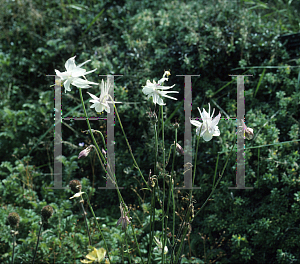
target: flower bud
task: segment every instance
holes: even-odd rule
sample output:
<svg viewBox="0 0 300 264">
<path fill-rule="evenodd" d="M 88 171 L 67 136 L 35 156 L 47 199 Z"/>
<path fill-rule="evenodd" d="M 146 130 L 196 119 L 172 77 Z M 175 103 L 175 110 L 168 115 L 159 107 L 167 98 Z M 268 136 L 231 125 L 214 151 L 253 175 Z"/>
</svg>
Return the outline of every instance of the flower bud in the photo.
<svg viewBox="0 0 300 264">
<path fill-rule="evenodd" d="M 91 150 L 93 146 L 94 145 L 91 145 L 89 146 L 85 149 L 80 152 L 78 158 L 79 160 L 82 156 L 83 157 L 89 156 L 88 155 Z"/>
<path fill-rule="evenodd" d="M 182 147 L 177 143 L 176 144 L 176 150 L 179 154 L 184 155 L 184 151 Z"/>
<path fill-rule="evenodd" d="M 19 222 L 20 218 L 18 214 L 19 213 L 13 212 L 9 214 L 7 218 L 10 226 L 13 227 L 18 227 Z"/>
<path fill-rule="evenodd" d="M 254 132 L 253 134 L 253 129 L 248 127 L 246 127 L 245 132 L 245 137 L 249 140 L 251 140 L 253 138 Z"/>
<path fill-rule="evenodd" d="M 156 113 L 151 111 L 151 108 L 149 113 L 148 111 L 148 114 L 150 119 L 150 123 L 151 121 L 152 125 L 155 125 L 158 121 L 158 119 Z"/>
<path fill-rule="evenodd" d="M 175 129 L 178 129 L 179 127 L 179 123 L 175 122 L 173 125 Z"/>
<path fill-rule="evenodd" d="M 82 186 L 79 180 L 71 180 L 69 184 L 69 186 L 74 193 L 80 192 L 82 187 Z"/>
<path fill-rule="evenodd" d="M 52 216 L 54 211 L 52 207 L 48 205 L 46 206 L 44 206 L 41 211 L 42 219 L 45 222 L 47 222 L 50 217 Z"/>
</svg>

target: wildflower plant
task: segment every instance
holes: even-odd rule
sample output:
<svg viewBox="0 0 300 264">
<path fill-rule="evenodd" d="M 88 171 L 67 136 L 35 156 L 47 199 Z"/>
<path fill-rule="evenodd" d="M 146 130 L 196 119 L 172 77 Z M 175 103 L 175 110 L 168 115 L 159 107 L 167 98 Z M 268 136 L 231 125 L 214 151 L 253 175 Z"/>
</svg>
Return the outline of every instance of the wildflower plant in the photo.
<svg viewBox="0 0 300 264">
<path fill-rule="evenodd" d="M 18 233 L 18 231 L 16 229 L 18 228 L 20 220 L 19 214 L 15 212 L 13 212 L 8 215 L 7 220 L 11 228 L 11 232 L 13 243 L 12 261 L 13 264 L 14 262 L 14 255 L 16 243 L 16 236 Z"/>
<path fill-rule="evenodd" d="M 153 105 L 159 104 L 159 116 L 150 110 L 149 116 L 152 121 L 151 124 L 154 128 L 155 150 L 154 174 L 152 177 L 150 172 L 148 181 L 146 181 L 135 159 L 128 140 L 116 107 L 114 99 L 109 94 L 109 84 L 102 80 L 100 86 L 101 93 L 99 98 L 92 93 L 87 92 L 92 98 L 90 108 L 95 109 L 97 113 L 105 111 L 110 114 L 113 107 L 133 161 L 134 165 L 145 184 L 143 190 L 147 192 L 151 200 L 151 205 L 149 209 L 149 225 L 150 229 L 148 245 L 148 251 L 146 255 L 141 252 L 134 228 L 132 222 L 136 220 L 129 216 L 129 211 L 123 198 L 118 186 L 118 180 L 111 169 L 109 157 L 103 149 L 107 149 L 105 141 L 101 132 L 91 128 L 82 95 L 82 88 L 88 88 L 88 84 L 97 84 L 78 78 L 81 76 L 85 79 L 85 75 L 95 71 L 95 70 L 88 72 L 81 68 L 86 62 L 76 67 L 74 56 L 67 61 L 65 66 L 68 71 L 61 73 L 56 70 L 57 75 L 64 80 L 65 91 L 70 91 L 70 84 L 78 87 L 82 105 L 93 144 L 80 152 L 77 159 L 82 158 L 88 155 L 92 148 L 94 148 L 100 163 L 105 173 L 111 180 L 116 188 L 119 200 L 121 216 L 117 222 L 116 227 L 121 226 L 125 236 L 123 242 L 126 246 L 126 250 L 121 250 L 121 255 L 126 254 L 130 263 L 133 257 L 131 249 L 129 249 L 128 240 L 132 239 L 136 246 L 136 250 L 142 263 L 152 263 L 154 254 L 160 254 L 162 263 L 176 263 L 180 262 L 182 249 L 188 229 L 190 233 L 193 220 L 207 202 L 207 200 L 196 214 L 194 211 L 192 191 L 191 189 L 187 198 L 188 204 L 185 215 L 181 218 L 182 222 L 180 225 L 175 240 L 175 214 L 177 213 L 175 209 L 174 180 L 174 169 L 175 159 L 177 152 L 184 156 L 184 149 L 178 144 L 177 133 L 179 126 L 178 122 L 174 125 L 175 133 L 175 140 L 167 159 L 164 140 L 164 106 L 168 103 L 163 100 L 168 99 L 176 100 L 178 99 L 167 94 L 180 93 L 177 91 L 169 91 L 176 85 L 164 86 L 167 81 L 171 71 L 165 71 L 162 77 L 158 82 L 147 80 L 146 85 L 141 89 L 148 99 L 152 98 Z M 202 121 L 190 120 L 191 124 L 197 127 L 196 131 L 197 141 L 195 160 L 193 171 L 193 184 L 196 174 L 196 164 L 199 141 L 201 137 L 206 142 L 212 140 L 213 136 L 217 137 L 221 133 L 218 127 L 221 115 L 220 113 L 213 118 L 214 111 L 210 116 L 210 103 L 208 114 L 204 108 L 202 112 L 198 108 Z M 101 261 L 106 253 L 110 262 L 110 252 L 94 212 L 87 197 L 88 203 L 105 246 L 106 247 L 98 250 L 96 248 L 85 257 L 88 259 L 81 262 L 85 263 L 91 263 L 95 261 Z M 86 213 L 83 207 L 83 193 L 79 180 L 72 180 L 69 185 L 74 194 L 70 199 L 80 199 L 90 245 L 92 244 Z M 160 208 L 160 213 L 161 230 L 158 234 L 154 225 L 156 220 L 157 210 L 157 204 Z M 172 211 L 173 215 L 172 232 L 168 232 L 169 211 Z M 101 150 L 93 134 L 96 132 L 100 133 L 102 140 Z M 158 126 L 160 126 L 162 147 L 162 154 L 158 152 L 158 143 L 159 139 Z M 173 154 L 172 167 L 170 173 L 165 169 L 170 160 L 171 152 Z M 223 174 L 224 170 L 213 188 L 209 197 L 212 195 Z M 158 180 L 162 179 L 163 184 L 161 187 Z M 132 232 L 126 232 L 129 227 Z M 170 188 L 167 190 L 166 182 Z M 154 242 L 156 247 L 152 248 Z"/>
<path fill-rule="evenodd" d="M 39 232 L 38 235 L 38 239 L 36 245 L 35 251 L 32 262 L 34 264 L 38 248 L 40 236 L 41 234 L 42 226 L 46 223 L 48 223 L 49 219 L 50 219 L 54 212 L 53 208 L 49 205 L 45 206 L 44 206 L 41 211 L 41 221 L 39 222 L 40 226 Z"/>
</svg>

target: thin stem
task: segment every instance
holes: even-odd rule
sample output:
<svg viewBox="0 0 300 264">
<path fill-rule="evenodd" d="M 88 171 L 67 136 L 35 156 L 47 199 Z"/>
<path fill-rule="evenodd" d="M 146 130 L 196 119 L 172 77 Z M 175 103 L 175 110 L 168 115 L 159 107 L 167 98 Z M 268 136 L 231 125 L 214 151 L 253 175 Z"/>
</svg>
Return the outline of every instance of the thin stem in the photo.
<svg viewBox="0 0 300 264">
<path fill-rule="evenodd" d="M 105 240 L 100 227 L 97 220 L 91 205 L 89 199 L 88 200 L 88 196 L 86 193 L 87 199 L 87 201 L 89 205 L 91 211 L 93 215 L 98 228 L 103 241 L 104 241 L 106 252 L 107 250 L 108 259 L 109 257 L 109 262 L 111 263 L 110 257 L 108 253 L 109 252 L 108 247 L 106 243 L 106 240 Z"/>
<path fill-rule="evenodd" d="M 194 186 L 195 175 L 196 173 L 197 160 L 198 148 L 200 140 L 200 133 L 199 131 L 199 136 L 197 136 L 197 143 L 195 155 L 194 167 L 193 180 L 192 186 Z M 191 201 L 191 196 L 190 199 Z M 190 193 L 191 195 L 191 192 Z"/>
<path fill-rule="evenodd" d="M 154 233 L 155 223 L 155 192 L 156 186 L 154 186 L 152 193 L 151 202 L 150 219 L 150 238 L 149 245 L 148 260 L 148 264 L 152 263 L 151 262 L 152 245 Z"/>
<path fill-rule="evenodd" d="M 96 146 L 97 149 L 100 154 L 102 159 L 105 160 L 105 158 L 103 156 L 102 152 L 101 152 L 99 147 L 94 137 L 89 121 L 85 107 L 82 94 L 82 90 L 83 89 L 79 88 L 79 92 L 82 105 L 86 118 L 86 120 L 91 136 L 95 146 Z M 104 169 L 107 174 L 106 168 L 105 170 L 105 166 L 103 169 Z"/>
<path fill-rule="evenodd" d="M 260 148 L 258 148 L 258 160 L 257 173 L 257 178 L 259 178 L 259 164 L 260 152 Z"/>
<path fill-rule="evenodd" d="M 95 139 L 88 119 L 87 114 L 84 103 L 83 99 L 82 92 L 81 88 L 79 88 L 79 92 L 83 109 L 86 117 L 86 119 L 89 129 L 91 135 L 96 148 L 97 148 L 98 152 L 101 156 L 104 161 L 104 159 L 103 155 Z M 147 187 L 149 188 L 147 183 L 144 178 L 135 160 L 130 147 L 124 131 L 123 127 L 116 108 L 115 103 L 114 106 L 120 125 L 124 135 L 131 154 L 137 169 L 138 169 Z M 123 203 L 126 212 L 124 213 L 127 213 L 125 203 L 120 192 L 116 181 L 113 183 L 115 184 L 119 199 L 119 201 Z M 131 225 L 132 228 L 135 241 L 136 245 L 137 243 L 138 252 L 140 256 L 143 263 L 144 263 L 142 258 L 137 240 L 136 235 L 133 228 L 133 225 Z M 108 174 L 104 166 L 103 167 L 104 171 Z M 114 178 L 112 174 L 110 177 L 113 178 Z M 109 257 L 108 251 L 107 249 L 107 253 Z M 96 219 L 97 224 L 98 226 L 98 223 Z M 102 165 L 104 164 L 101 162 Z M 99 159 L 100 161 L 102 160 L 100 159 Z"/>
<path fill-rule="evenodd" d="M 168 216 L 169 212 L 170 198 L 172 193 L 173 200 L 172 198 L 173 206 L 173 245 L 174 243 L 175 222 L 175 213 L 174 206 L 175 208 L 174 199 L 174 195 L 173 190 L 175 182 L 174 179 L 174 167 L 176 155 L 177 134 L 177 128 L 175 128 L 175 141 L 174 145 L 173 158 L 171 174 L 170 182 L 169 186 L 168 201 L 167 209 L 166 214 Z M 163 251 L 166 243 L 166 238 L 167 232 L 165 232 L 165 236 L 164 234 L 162 245 L 163 249 Z M 168 221 L 168 217 L 166 219 L 166 229 L 167 227 Z M 173 258 L 173 249 L 172 247 L 171 258 Z"/>
<path fill-rule="evenodd" d="M 127 239 L 127 231 L 126 233 L 127 227 L 125 230 L 125 241 L 127 250 L 125 251 L 127 251 L 128 259 L 129 259 L 129 263 L 131 263 L 131 258 L 128 246 Z"/>
<path fill-rule="evenodd" d="M 225 164 L 222 171 L 221 175 L 220 175 L 218 180 L 216 184 L 213 188 L 210 194 L 204 203 L 201 207 L 197 212 L 195 215 L 195 217 L 196 217 L 206 204 L 214 192 L 218 184 L 222 178 L 224 172 L 230 157 L 233 149 L 234 147 L 234 145 L 233 145 L 230 152 L 228 156 Z"/>
<path fill-rule="evenodd" d="M 156 175 L 157 171 L 157 164 L 158 148 L 158 136 L 157 132 L 158 133 L 157 131 L 156 124 L 154 125 L 155 133 L 155 158 L 154 171 L 154 175 Z"/>
<path fill-rule="evenodd" d="M 150 219 L 150 238 L 149 245 L 148 260 L 148 264 L 152 263 L 151 262 L 152 245 L 153 241 L 155 224 L 155 201 L 156 185 L 154 185 L 152 192 L 151 202 Z M 154 171 L 154 175 L 156 175 L 157 171 L 157 165 L 158 147 L 158 141 L 157 128 L 156 124 L 154 124 L 154 128 L 155 144 L 155 158 Z M 153 182 L 155 179 L 154 177 Z M 158 182 L 155 183 L 158 184 Z"/>
<path fill-rule="evenodd" d="M 15 243 L 16 239 L 16 231 L 12 230 L 13 232 L 13 247 L 12 260 L 12 264 L 14 264 L 14 259 L 15 245 L 16 241 Z"/>
<path fill-rule="evenodd" d="M 41 220 L 40 223 L 40 227 L 38 235 L 38 238 L 35 251 L 33 259 L 32 264 L 34 264 L 37 251 L 39 242 L 39 240 L 42 228 L 42 224 L 43 224 Z"/>
<path fill-rule="evenodd" d="M 217 182 L 213 188 L 210 194 L 204 203 L 194 216 L 194 218 L 197 216 L 204 207 L 209 200 L 212 195 L 214 192 L 218 184 L 222 178 L 223 175 L 228 162 L 235 144 L 233 144 L 224 166 L 221 174 Z M 186 235 L 188 229 L 187 225 L 186 225 L 184 230 L 182 238 L 180 243 L 179 250 L 177 253 L 175 261 L 175 263 L 178 263 L 178 258 L 179 260 L 180 253 L 184 239 Z M 190 210 L 188 210 L 186 219 L 189 219 Z"/>
<path fill-rule="evenodd" d="M 92 243 L 91 239 L 88 225 L 86 217 L 86 213 L 84 209 L 83 204 L 84 200 L 83 199 L 80 201 L 82 212 L 83 210 L 83 214 L 85 222 L 88 235 L 89 239 L 89 245 L 92 245 Z"/>
<path fill-rule="evenodd" d="M 219 157 L 219 153 L 218 153 L 216 165 L 215 169 L 215 173 L 213 182 L 213 186 L 214 186 L 217 172 L 218 163 Z"/>
<path fill-rule="evenodd" d="M 142 178 L 148 189 L 150 189 L 148 185 L 148 184 L 144 178 L 144 177 L 135 159 L 131 148 L 128 141 L 122 124 L 119 116 L 118 113 L 116 106 L 114 105 L 115 110 L 120 126 L 124 136 L 129 150 L 131 155 L 134 162 L 135 167 L 137 168 Z"/>
<path fill-rule="evenodd" d="M 163 106 L 160 106 L 161 110 L 161 114 L 162 130 L 162 138 L 163 156 L 163 174 L 162 172 L 163 178 L 163 188 L 162 211 L 162 236 L 164 240 L 164 235 L 165 229 L 164 225 L 165 219 L 165 213 L 164 209 L 165 199 L 165 176 L 166 178 L 165 171 L 165 154 L 164 137 L 164 128 L 163 111 Z M 164 264 L 165 259 L 164 258 L 165 254 L 164 253 L 164 246 L 162 249 L 162 263 Z"/>
</svg>

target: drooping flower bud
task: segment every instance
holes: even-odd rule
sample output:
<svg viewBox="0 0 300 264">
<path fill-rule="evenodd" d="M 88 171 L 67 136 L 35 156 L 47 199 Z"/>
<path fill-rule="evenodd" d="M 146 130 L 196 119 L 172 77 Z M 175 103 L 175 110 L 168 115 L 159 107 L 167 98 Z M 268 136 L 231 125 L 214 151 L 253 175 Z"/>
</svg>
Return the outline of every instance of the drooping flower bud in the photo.
<svg viewBox="0 0 300 264">
<path fill-rule="evenodd" d="M 88 155 L 91 150 L 93 146 L 94 145 L 91 145 L 89 146 L 85 149 L 80 152 L 78 158 L 79 160 L 82 156 L 83 157 L 89 156 Z"/>
<path fill-rule="evenodd" d="M 245 137 L 249 140 L 251 140 L 253 138 L 254 132 L 253 134 L 253 129 L 248 127 L 246 127 L 245 132 Z"/>
<path fill-rule="evenodd" d="M 182 147 L 177 143 L 176 144 L 176 150 L 179 154 L 184 155 L 184 151 Z"/>
</svg>

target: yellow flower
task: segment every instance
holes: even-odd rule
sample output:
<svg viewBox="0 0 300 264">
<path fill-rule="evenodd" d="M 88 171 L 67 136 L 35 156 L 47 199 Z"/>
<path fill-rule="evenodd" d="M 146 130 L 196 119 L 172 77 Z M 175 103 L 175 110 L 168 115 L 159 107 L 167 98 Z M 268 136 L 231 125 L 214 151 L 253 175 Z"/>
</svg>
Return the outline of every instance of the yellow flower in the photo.
<svg viewBox="0 0 300 264">
<path fill-rule="evenodd" d="M 101 263 L 104 258 L 105 258 L 106 250 L 103 248 L 97 249 L 95 247 L 93 251 L 92 251 L 87 255 L 86 256 L 87 259 L 83 260 L 79 260 L 83 263 Z M 107 263 L 109 263 L 108 260 L 104 262 Z"/>
</svg>

